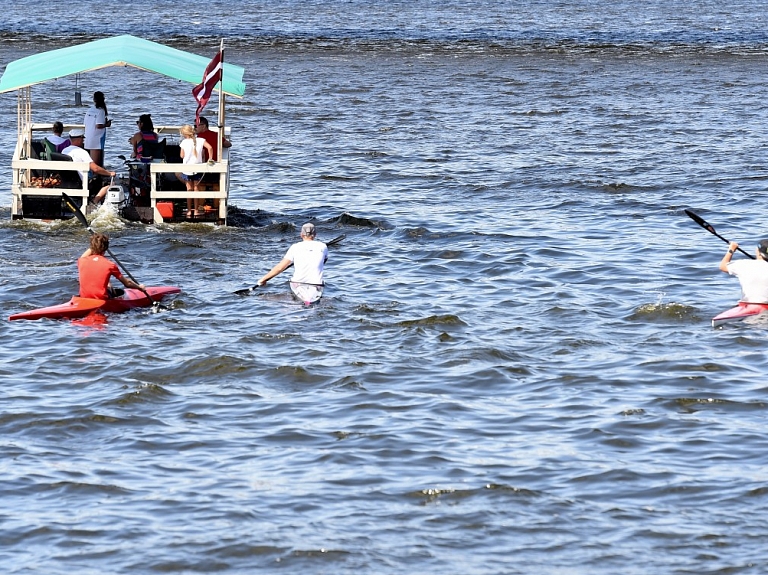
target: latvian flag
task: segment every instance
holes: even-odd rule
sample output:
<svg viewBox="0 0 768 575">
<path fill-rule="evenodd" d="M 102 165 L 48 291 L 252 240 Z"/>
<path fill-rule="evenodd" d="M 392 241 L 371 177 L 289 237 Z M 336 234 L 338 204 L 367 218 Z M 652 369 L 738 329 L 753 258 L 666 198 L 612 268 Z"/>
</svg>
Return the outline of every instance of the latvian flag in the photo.
<svg viewBox="0 0 768 575">
<path fill-rule="evenodd" d="M 199 117 L 203 109 L 208 102 L 215 86 L 222 79 L 223 57 L 223 51 L 219 50 L 206 68 L 203 77 L 202 82 L 192 89 L 192 93 L 198 104 L 196 112 L 196 124 L 199 123 Z"/>
</svg>

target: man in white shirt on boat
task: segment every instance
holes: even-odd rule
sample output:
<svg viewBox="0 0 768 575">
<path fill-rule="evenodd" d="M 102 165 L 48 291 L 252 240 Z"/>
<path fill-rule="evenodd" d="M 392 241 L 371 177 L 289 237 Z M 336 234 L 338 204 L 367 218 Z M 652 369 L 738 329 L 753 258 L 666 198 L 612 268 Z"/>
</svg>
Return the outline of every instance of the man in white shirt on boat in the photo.
<svg viewBox="0 0 768 575">
<path fill-rule="evenodd" d="M 730 242 L 728 250 L 721 261 L 719 266 L 720 270 L 735 276 L 739 279 L 742 291 L 741 301 L 753 303 L 768 303 L 768 238 L 760 241 L 756 251 L 756 260 L 740 259 L 736 261 L 730 261 L 733 255 L 740 245 L 736 242 Z"/>
<path fill-rule="evenodd" d="M 301 229 L 301 241 L 294 244 L 289 248 L 282 260 L 257 282 L 260 287 L 272 278 L 278 275 L 292 265 L 294 266 L 294 272 L 291 281 L 296 283 L 321 287 L 323 283 L 323 277 L 324 265 L 328 257 L 328 249 L 325 243 L 316 240 L 316 230 L 313 223 L 305 223 Z"/>
<path fill-rule="evenodd" d="M 91 173 L 112 178 L 117 174 L 113 171 L 109 171 L 102 167 L 92 160 L 91 155 L 83 147 L 85 134 L 83 129 L 79 128 L 73 128 L 69 133 L 69 138 L 71 145 L 63 149 L 62 153 L 70 156 L 76 162 L 88 162 Z M 100 203 L 106 195 L 109 188 L 109 184 L 100 188 L 93 200 L 96 204 Z M 78 175 L 82 178 L 82 174 L 78 171 Z M 91 182 L 89 180 L 89 191 Z"/>
</svg>

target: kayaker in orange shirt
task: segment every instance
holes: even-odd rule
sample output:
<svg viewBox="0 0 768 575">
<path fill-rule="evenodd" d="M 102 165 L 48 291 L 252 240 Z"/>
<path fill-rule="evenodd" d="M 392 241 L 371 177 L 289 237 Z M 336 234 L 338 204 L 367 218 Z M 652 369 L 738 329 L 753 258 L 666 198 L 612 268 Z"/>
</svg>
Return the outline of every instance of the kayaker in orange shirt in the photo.
<svg viewBox="0 0 768 575">
<path fill-rule="evenodd" d="M 104 234 L 92 234 L 90 241 L 90 246 L 78 260 L 78 266 L 80 286 L 80 297 L 106 300 L 111 298 L 110 278 L 114 277 L 119 280 L 128 288 L 145 290 L 144 286 L 122 276 L 118 266 L 103 255 L 109 247 L 109 238 Z"/>
</svg>

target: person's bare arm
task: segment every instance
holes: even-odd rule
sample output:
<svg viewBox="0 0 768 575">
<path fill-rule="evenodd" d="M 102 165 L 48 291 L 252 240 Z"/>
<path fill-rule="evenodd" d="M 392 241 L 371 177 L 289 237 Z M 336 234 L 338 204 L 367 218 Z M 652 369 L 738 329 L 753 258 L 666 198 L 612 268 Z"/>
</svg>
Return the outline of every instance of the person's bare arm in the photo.
<svg viewBox="0 0 768 575">
<path fill-rule="evenodd" d="M 285 270 L 292 264 L 291 260 L 284 258 L 277 264 L 266 274 L 257 282 L 258 285 L 262 285 Z"/>
<path fill-rule="evenodd" d="M 732 257 L 739 245 L 737 242 L 730 242 L 728 250 L 721 260 L 719 267 L 720 270 L 726 273 L 729 273 L 727 267 L 730 262 Z"/>
<path fill-rule="evenodd" d="M 128 288 L 144 290 L 146 289 L 143 284 L 139 284 L 135 282 L 130 279 L 123 276 L 120 276 L 118 279 Z"/>
</svg>

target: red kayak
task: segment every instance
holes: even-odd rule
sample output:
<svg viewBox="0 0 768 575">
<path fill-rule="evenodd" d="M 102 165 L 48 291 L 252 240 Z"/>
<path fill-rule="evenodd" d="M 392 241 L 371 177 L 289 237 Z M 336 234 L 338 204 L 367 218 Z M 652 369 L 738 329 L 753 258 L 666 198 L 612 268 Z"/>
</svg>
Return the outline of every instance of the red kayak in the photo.
<svg viewBox="0 0 768 575">
<path fill-rule="evenodd" d="M 162 300 L 165 296 L 182 292 L 181 288 L 172 286 L 146 287 L 146 292 L 151 296 L 151 300 L 139 289 L 125 289 L 123 294 L 115 298 L 105 300 L 86 298 L 75 296 L 67 303 L 28 311 L 9 316 L 9 320 L 35 320 L 45 318 L 55 319 L 70 318 L 82 318 L 95 311 L 118 313 L 124 312 L 137 307 L 149 307 L 155 302 Z"/>
<path fill-rule="evenodd" d="M 739 321 L 743 320 L 747 318 L 756 316 L 768 311 L 768 304 L 764 304 L 743 302 L 739 302 L 737 306 L 723 312 L 712 319 L 712 326 L 717 327 L 725 323 Z"/>
</svg>

